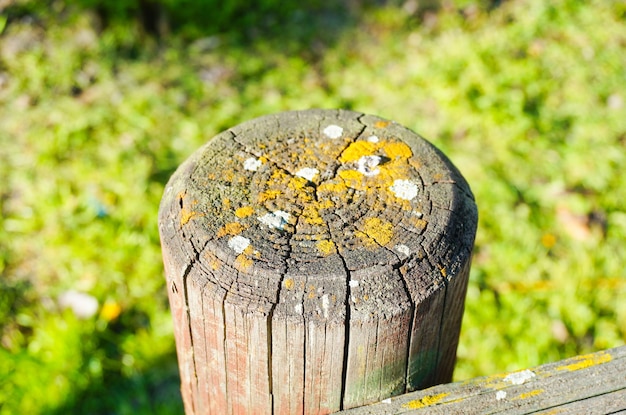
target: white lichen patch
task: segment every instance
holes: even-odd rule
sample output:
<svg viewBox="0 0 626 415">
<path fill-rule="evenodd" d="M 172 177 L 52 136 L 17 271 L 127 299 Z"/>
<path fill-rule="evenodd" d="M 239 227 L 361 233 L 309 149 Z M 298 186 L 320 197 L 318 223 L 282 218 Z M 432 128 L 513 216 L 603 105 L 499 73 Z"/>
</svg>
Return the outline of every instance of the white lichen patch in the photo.
<svg viewBox="0 0 626 415">
<path fill-rule="evenodd" d="M 358 287 L 359 285 L 359 281 L 357 280 L 350 280 L 349 283 L 349 287 L 354 288 Z"/>
<path fill-rule="evenodd" d="M 406 200 L 412 200 L 417 196 L 418 192 L 418 186 L 414 183 L 409 180 L 398 179 L 394 181 L 393 185 L 389 187 L 396 197 Z"/>
<path fill-rule="evenodd" d="M 509 382 L 515 385 L 521 385 L 535 376 L 533 372 L 527 369 L 522 371 L 509 374 L 504 379 L 505 382 Z"/>
<path fill-rule="evenodd" d="M 298 314 L 302 314 L 303 312 L 303 305 L 301 304 L 296 304 L 294 307 L 295 312 Z"/>
<path fill-rule="evenodd" d="M 332 139 L 335 139 L 340 138 L 343 132 L 343 128 L 339 126 L 335 125 L 328 125 L 328 126 L 324 128 L 323 133 L 328 137 Z"/>
<path fill-rule="evenodd" d="M 361 173 L 366 176 L 372 176 L 376 175 L 381 171 L 376 167 L 381 163 L 382 158 L 378 156 L 363 156 L 357 160 L 357 170 Z"/>
<path fill-rule="evenodd" d="M 498 401 L 502 400 L 506 398 L 507 394 L 505 391 L 498 391 L 496 394 L 496 401 Z"/>
<path fill-rule="evenodd" d="M 403 244 L 399 244 L 394 247 L 394 248 L 396 251 L 408 257 L 411 253 L 411 251 L 409 247 Z"/>
<path fill-rule="evenodd" d="M 379 142 L 379 138 L 375 135 L 374 135 L 367 137 L 367 141 L 371 142 L 372 143 L 377 143 Z"/>
<path fill-rule="evenodd" d="M 296 176 L 301 177 L 307 180 L 312 181 L 315 176 L 319 174 L 319 170 L 314 168 L 310 168 L 306 167 L 308 168 L 303 168 L 296 172 L 295 174 Z"/>
<path fill-rule="evenodd" d="M 250 244 L 250 240 L 247 238 L 238 235 L 235 236 L 228 240 L 228 246 L 232 249 L 238 254 L 239 254 L 243 253 Z"/>
<path fill-rule="evenodd" d="M 246 159 L 243 164 L 244 169 L 250 171 L 257 171 L 260 166 L 262 165 L 262 161 L 252 157 L 247 159 Z"/>
<path fill-rule="evenodd" d="M 271 213 L 269 213 L 257 218 L 260 222 L 268 226 L 278 229 L 283 229 L 285 224 L 287 224 L 290 218 L 290 213 L 280 210 Z"/>
</svg>

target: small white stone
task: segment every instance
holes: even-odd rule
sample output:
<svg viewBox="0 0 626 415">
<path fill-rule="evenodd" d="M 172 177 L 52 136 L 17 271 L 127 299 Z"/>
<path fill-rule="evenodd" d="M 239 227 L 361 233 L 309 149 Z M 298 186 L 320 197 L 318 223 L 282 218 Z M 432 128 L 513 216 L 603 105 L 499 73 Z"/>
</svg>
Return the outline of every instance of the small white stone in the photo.
<svg viewBox="0 0 626 415">
<path fill-rule="evenodd" d="M 505 391 L 497 391 L 496 396 L 496 400 L 498 401 L 502 400 L 506 398 L 507 394 Z"/>
<path fill-rule="evenodd" d="M 377 143 L 379 142 L 379 138 L 375 135 L 373 135 L 369 137 L 368 136 L 367 140 L 372 143 Z"/>
<path fill-rule="evenodd" d="M 376 167 L 381 163 L 382 158 L 378 156 L 362 156 L 357 162 L 357 166 L 358 166 L 357 170 L 361 173 L 366 176 L 372 176 L 376 175 L 381 171 Z"/>
<path fill-rule="evenodd" d="M 314 168 L 303 168 L 294 174 L 296 175 L 296 176 L 304 178 L 307 180 L 312 181 L 314 177 L 318 174 L 319 174 L 319 170 Z"/>
<path fill-rule="evenodd" d="M 381 403 L 386 404 L 391 404 L 391 398 L 385 398 L 387 399 L 383 399 L 381 402 Z"/>
<path fill-rule="evenodd" d="M 399 244 L 394 247 L 396 251 L 403 254 L 408 257 L 409 255 L 410 257 L 411 252 L 409 247 L 403 244 Z"/>
<path fill-rule="evenodd" d="M 535 374 L 531 371 L 527 369 L 519 372 L 515 372 L 508 375 L 504 378 L 504 381 L 509 382 L 515 385 L 520 385 L 524 383 L 534 377 L 535 377 Z"/>
<path fill-rule="evenodd" d="M 238 254 L 240 254 L 244 252 L 246 248 L 250 245 L 250 240 L 247 238 L 238 235 L 228 240 L 228 246 L 232 249 Z"/>
<path fill-rule="evenodd" d="M 412 200 L 417 196 L 418 192 L 418 186 L 414 183 L 409 180 L 403 180 L 399 179 L 394 181 L 393 185 L 389 189 L 394 193 L 396 197 L 406 200 Z"/>
<path fill-rule="evenodd" d="M 258 218 L 259 221 L 268 226 L 278 229 L 283 229 L 285 224 L 287 224 L 290 218 L 290 214 L 287 212 L 281 210 L 277 210 L 277 211 L 270 213 L 264 215 Z"/>
<path fill-rule="evenodd" d="M 257 171 L 257 170 L 262 164 L 263 163 L 259 160 L 251 157 L 245 160 L 243 166 L 245 170 L 252 171 Z"/>
<path fill-rule="evenodd" d="M 343 132 L 343 128 L 339 126 L 335 125 L 328 125 L 323 131 L 324 134 L 328 137 L 332 139 L 335 139 L 340 138 Z"/>
<path fill-rule="evenodd" d="M 349 283 L 349 287 L 354 288 L 359 286 L 359 281 L 357 280 L 350 280 Z"/>
</svg>

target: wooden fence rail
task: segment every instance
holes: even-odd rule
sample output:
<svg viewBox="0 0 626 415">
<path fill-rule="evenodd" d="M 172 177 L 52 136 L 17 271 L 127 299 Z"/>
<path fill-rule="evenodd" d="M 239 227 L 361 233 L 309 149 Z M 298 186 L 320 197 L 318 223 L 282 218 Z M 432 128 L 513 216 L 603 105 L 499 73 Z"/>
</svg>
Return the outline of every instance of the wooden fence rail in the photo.
<svg viewBox="0 0 626 415">
<path fill-rule="evenodd" d="M 452 380 L 477 221 L 477 210 L 468 184 L 445 156 L 417 134 L 393 122 L 365 114 L 339 110 L 310 110 L 287 112 L 251 120 L 215 136 L 179 167 L 166 186 L 159 212 L 159 227 L 181 376 L 181 388 L 186 414 L 324 414 L 362 406 Z M 407 395 L 362 411 L 385 413 L 427 403 L 447 402 L 458 393 L 480 390 L 480 386 L 453 386 L 431 395 Z M 498 389 L 496 403 L 501 406 L 524 393 L 543 397 L 537 389 Z"/>
<path fill-rule="evenodd" d="M 609 350 L 575 357 L 525 370 L 473 379 L 466 381 L 440 385 L 431 388 L 394 397 L 379 403 L 341 412 L 345 415 L 434 414 L 505 414 L 509 415 L 534 414 L 583 414 L 587 415 L 626 414 L 626 345 Z"/>
</svg>

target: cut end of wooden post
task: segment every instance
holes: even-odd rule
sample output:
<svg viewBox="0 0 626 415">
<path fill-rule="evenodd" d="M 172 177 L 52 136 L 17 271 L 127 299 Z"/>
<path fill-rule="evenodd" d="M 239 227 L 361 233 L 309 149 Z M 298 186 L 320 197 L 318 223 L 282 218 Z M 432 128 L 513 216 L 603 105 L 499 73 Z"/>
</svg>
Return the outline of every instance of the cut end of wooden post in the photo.
<svg viewBox="0 0 626 415">
<path fill-rule="evenodd" d="M 477 219 L 473 197 L 463 177 L 439 151 L 413 132 L 393 122 L 351 111 L 312 110 L 281 113 L 246 122 L 214 137 L 179 168 L 166 187 L 159 214 L 160 230 L 180 366 L 186 413 L 327 413 L 376 401 L 410 390 L 451 380 Z"/>
</svg>

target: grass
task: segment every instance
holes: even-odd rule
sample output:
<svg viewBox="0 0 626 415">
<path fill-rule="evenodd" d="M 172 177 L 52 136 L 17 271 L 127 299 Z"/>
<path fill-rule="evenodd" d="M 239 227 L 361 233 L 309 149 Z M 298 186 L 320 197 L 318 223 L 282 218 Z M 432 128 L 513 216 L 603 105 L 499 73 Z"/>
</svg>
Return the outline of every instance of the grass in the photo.
<svg viewBox="0 0 626 415">
<path fill-rule="evenodd" d="M 410 11 L 411 4 L 344 8 L 338 5 L 263 9 L 229 29 L 213 32 L 199 24 L 172 26 L 169 36 L 151 36 L 131 17 L 105 25 L 91 9 L 63 2 L 18 1 L 0 14 L 0 395 L 0 414 L 25 413 L 177 414 L 182 413 L 172 332 L 159 249 L 156 214 L 164 184 L 177 165 L 217 132 L 256 116 L 284 110 L 316 107 L 349 108 L 391 118 L 421 133 L 445 152 L 462 171 L 476 195 L 480 219 L 455 378 L 460 379 L 521 368 L 623 344 L 626 339 L 626 212 L 623 167 L 626 163 L 626 8 L 621 1 L 511 0 L 494 8 L 472 1 L 445 2 L 440 11 Z M 98 306 L 82 318 L 58 300 L 71 291 L 87 294 Z"/>
</svg>

